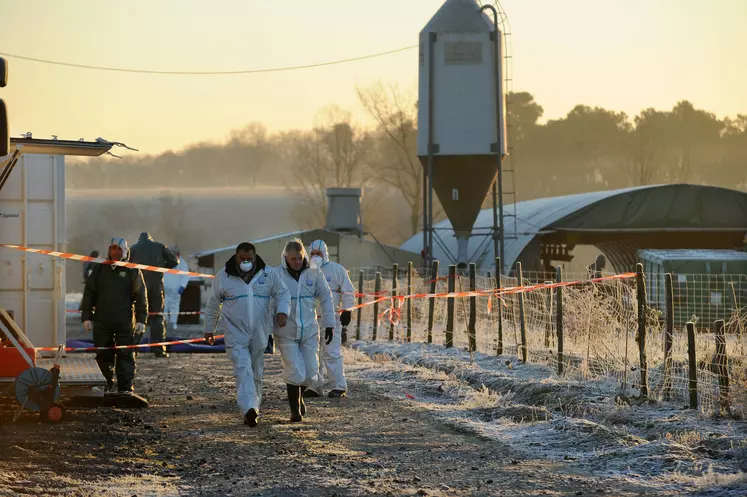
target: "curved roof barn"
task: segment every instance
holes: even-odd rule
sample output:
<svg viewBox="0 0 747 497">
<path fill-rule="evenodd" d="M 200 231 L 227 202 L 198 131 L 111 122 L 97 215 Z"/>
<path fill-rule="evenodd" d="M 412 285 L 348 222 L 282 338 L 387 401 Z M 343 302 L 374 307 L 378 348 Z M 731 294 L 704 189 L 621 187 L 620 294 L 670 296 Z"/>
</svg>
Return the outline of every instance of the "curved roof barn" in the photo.
<svg viewBox="0 0 747 497">
<path fill-rule="evenodd" d="M 577 245 L 594 245 L 605 255 L 617 271 L 628 271 L 637 263 L 636 250 L 643 248 L 733 249 L 741 245 L 747 230 L 747 193 L 720 187 L 684 184 L 637 187 L 523 201 L 515 205 L 517 223 L 506 222 L 504 268 L 512 267 L 519 260 L 527 270 L 542 270 L 547 263 L 570 261 L 572 249 Z M 490 229 L 492 225 L 492 209 L 484 209 L 479 213 L 468 248 L 470 259 L 482 270 L 493 269 L 495 257 Z M 435 224 L 433 253 L 436 260 L 455 262 L 457 243 L 449 220 Z M 400 248 L 418 252 L 423 245 L 421 232 L 405 242 Z"/>
</svg>

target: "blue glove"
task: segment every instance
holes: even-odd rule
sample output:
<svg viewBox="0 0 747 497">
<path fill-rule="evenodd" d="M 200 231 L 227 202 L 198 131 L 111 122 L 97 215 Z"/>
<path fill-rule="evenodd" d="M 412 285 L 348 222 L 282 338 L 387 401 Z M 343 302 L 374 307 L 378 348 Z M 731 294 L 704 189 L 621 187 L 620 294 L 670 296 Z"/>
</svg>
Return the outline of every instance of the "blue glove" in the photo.
<svg viewBox="0 0 747 497">
<path fill-rule="evenodd" d="M 180 287 L 178 290 L 178 294 L 181 295 L 183 294 L 185 288 L 184 287 Z"/>
</svg>

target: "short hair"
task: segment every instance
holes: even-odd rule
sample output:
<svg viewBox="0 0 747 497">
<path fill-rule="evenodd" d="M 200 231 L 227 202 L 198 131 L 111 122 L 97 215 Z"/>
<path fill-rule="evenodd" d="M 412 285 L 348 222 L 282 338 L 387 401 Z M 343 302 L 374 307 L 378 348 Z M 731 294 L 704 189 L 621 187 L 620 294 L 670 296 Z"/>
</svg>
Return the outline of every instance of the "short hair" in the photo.
<svg viewBox="0 0 747 497">
<path fill-rule="evenodd" d="M 240 252 L 241 251 L 250 251 L 255 253 L 256 255 L 256 248 L 254 244 L 249 242 L 241 242 L 236 248 L 236 253 Z"/>
<path fill-rule="evenodd" d="M 295 240 L 288 241 L 285 247 L 285 252 L 293 252 L 301 254 L 305 254 L 305 248 L 303 244 L 300 240 L 295 239 Z"/>
</svg>

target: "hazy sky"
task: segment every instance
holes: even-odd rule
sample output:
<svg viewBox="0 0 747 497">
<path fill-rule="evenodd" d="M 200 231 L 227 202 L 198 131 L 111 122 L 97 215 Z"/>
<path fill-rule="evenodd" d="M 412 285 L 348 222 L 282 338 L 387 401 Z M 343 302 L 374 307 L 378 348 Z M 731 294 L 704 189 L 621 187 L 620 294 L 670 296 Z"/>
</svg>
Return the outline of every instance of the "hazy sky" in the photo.
<svg viewBox="0 0 747 497">
<path fill-rule="evenodd" d="M 0 0 L 0 52 L 84 64 L 157 70 L 230 70 L 292 66 L 348 58 L 417 44 L 418 33 L 444 0 L 223 0 L 145 0 L 129 1 L 75 0 Z M 597 105 L 634 115 L 645 107 L 668 109 L 683 98 L 720 116 L 747 114 L 747 65 L 745 61 L 747 0 L 502 0 L 513 31 L 514 89 L 531 91 L 545 110 L 545 118 L 561 117 L 577 104 Z M 66 139 L 103 137 L 124 142 L 150 154 L 177 148 L 199 141 L 224 139 L 230 131 L 255 120 L 273 130 L 310 126 L 320 108 L 333 102 L 365 118 L 355 95 L 355 85 L 368 86 L 380 80 L 415 91 L 417 79 L 417 49 L 388 56 L 336 66 L 286 72 L 230 76 L 177 76 L 115 73 L 53 66 L 10 58 L 9 84 L 0 93 L 9 105 L 12 136 L 31 130 L 37 138 L 54 134 Z"/>
</svg>

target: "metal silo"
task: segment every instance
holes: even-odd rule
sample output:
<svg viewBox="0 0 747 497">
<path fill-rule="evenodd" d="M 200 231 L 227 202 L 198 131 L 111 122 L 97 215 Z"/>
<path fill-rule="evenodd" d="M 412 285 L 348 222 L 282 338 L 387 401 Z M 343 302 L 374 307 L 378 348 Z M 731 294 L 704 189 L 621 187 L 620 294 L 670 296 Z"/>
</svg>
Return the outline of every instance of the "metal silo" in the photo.
<svg viewBox="0 0 747 497">
<path fill-rule="evenodd" d="M 481 7 L 476 0 L 447 0 L 420 33 L 418 121 L 418 156 L 426 172 L 424 184 L 425 195 L 424 202 L 424 252 L 433 254 L 432 191 L 436 193 L 455 231 L 458 242 L 457 262 L 461 265 L 468 263 L 468 241 L 483 201 L 497 177 L 502 158 L 507 155 L 503 77 L 502 35 L 497 24 L 497 14 L 492 6 Z M 493 19 L 484 14 L 484 9 L 492 9 Z M 502 196 L 499 191 L 499 196 L 502 217 Z M 496 214 L 494 222 L 496 230 L 498 223 Z"/>
</svg>

